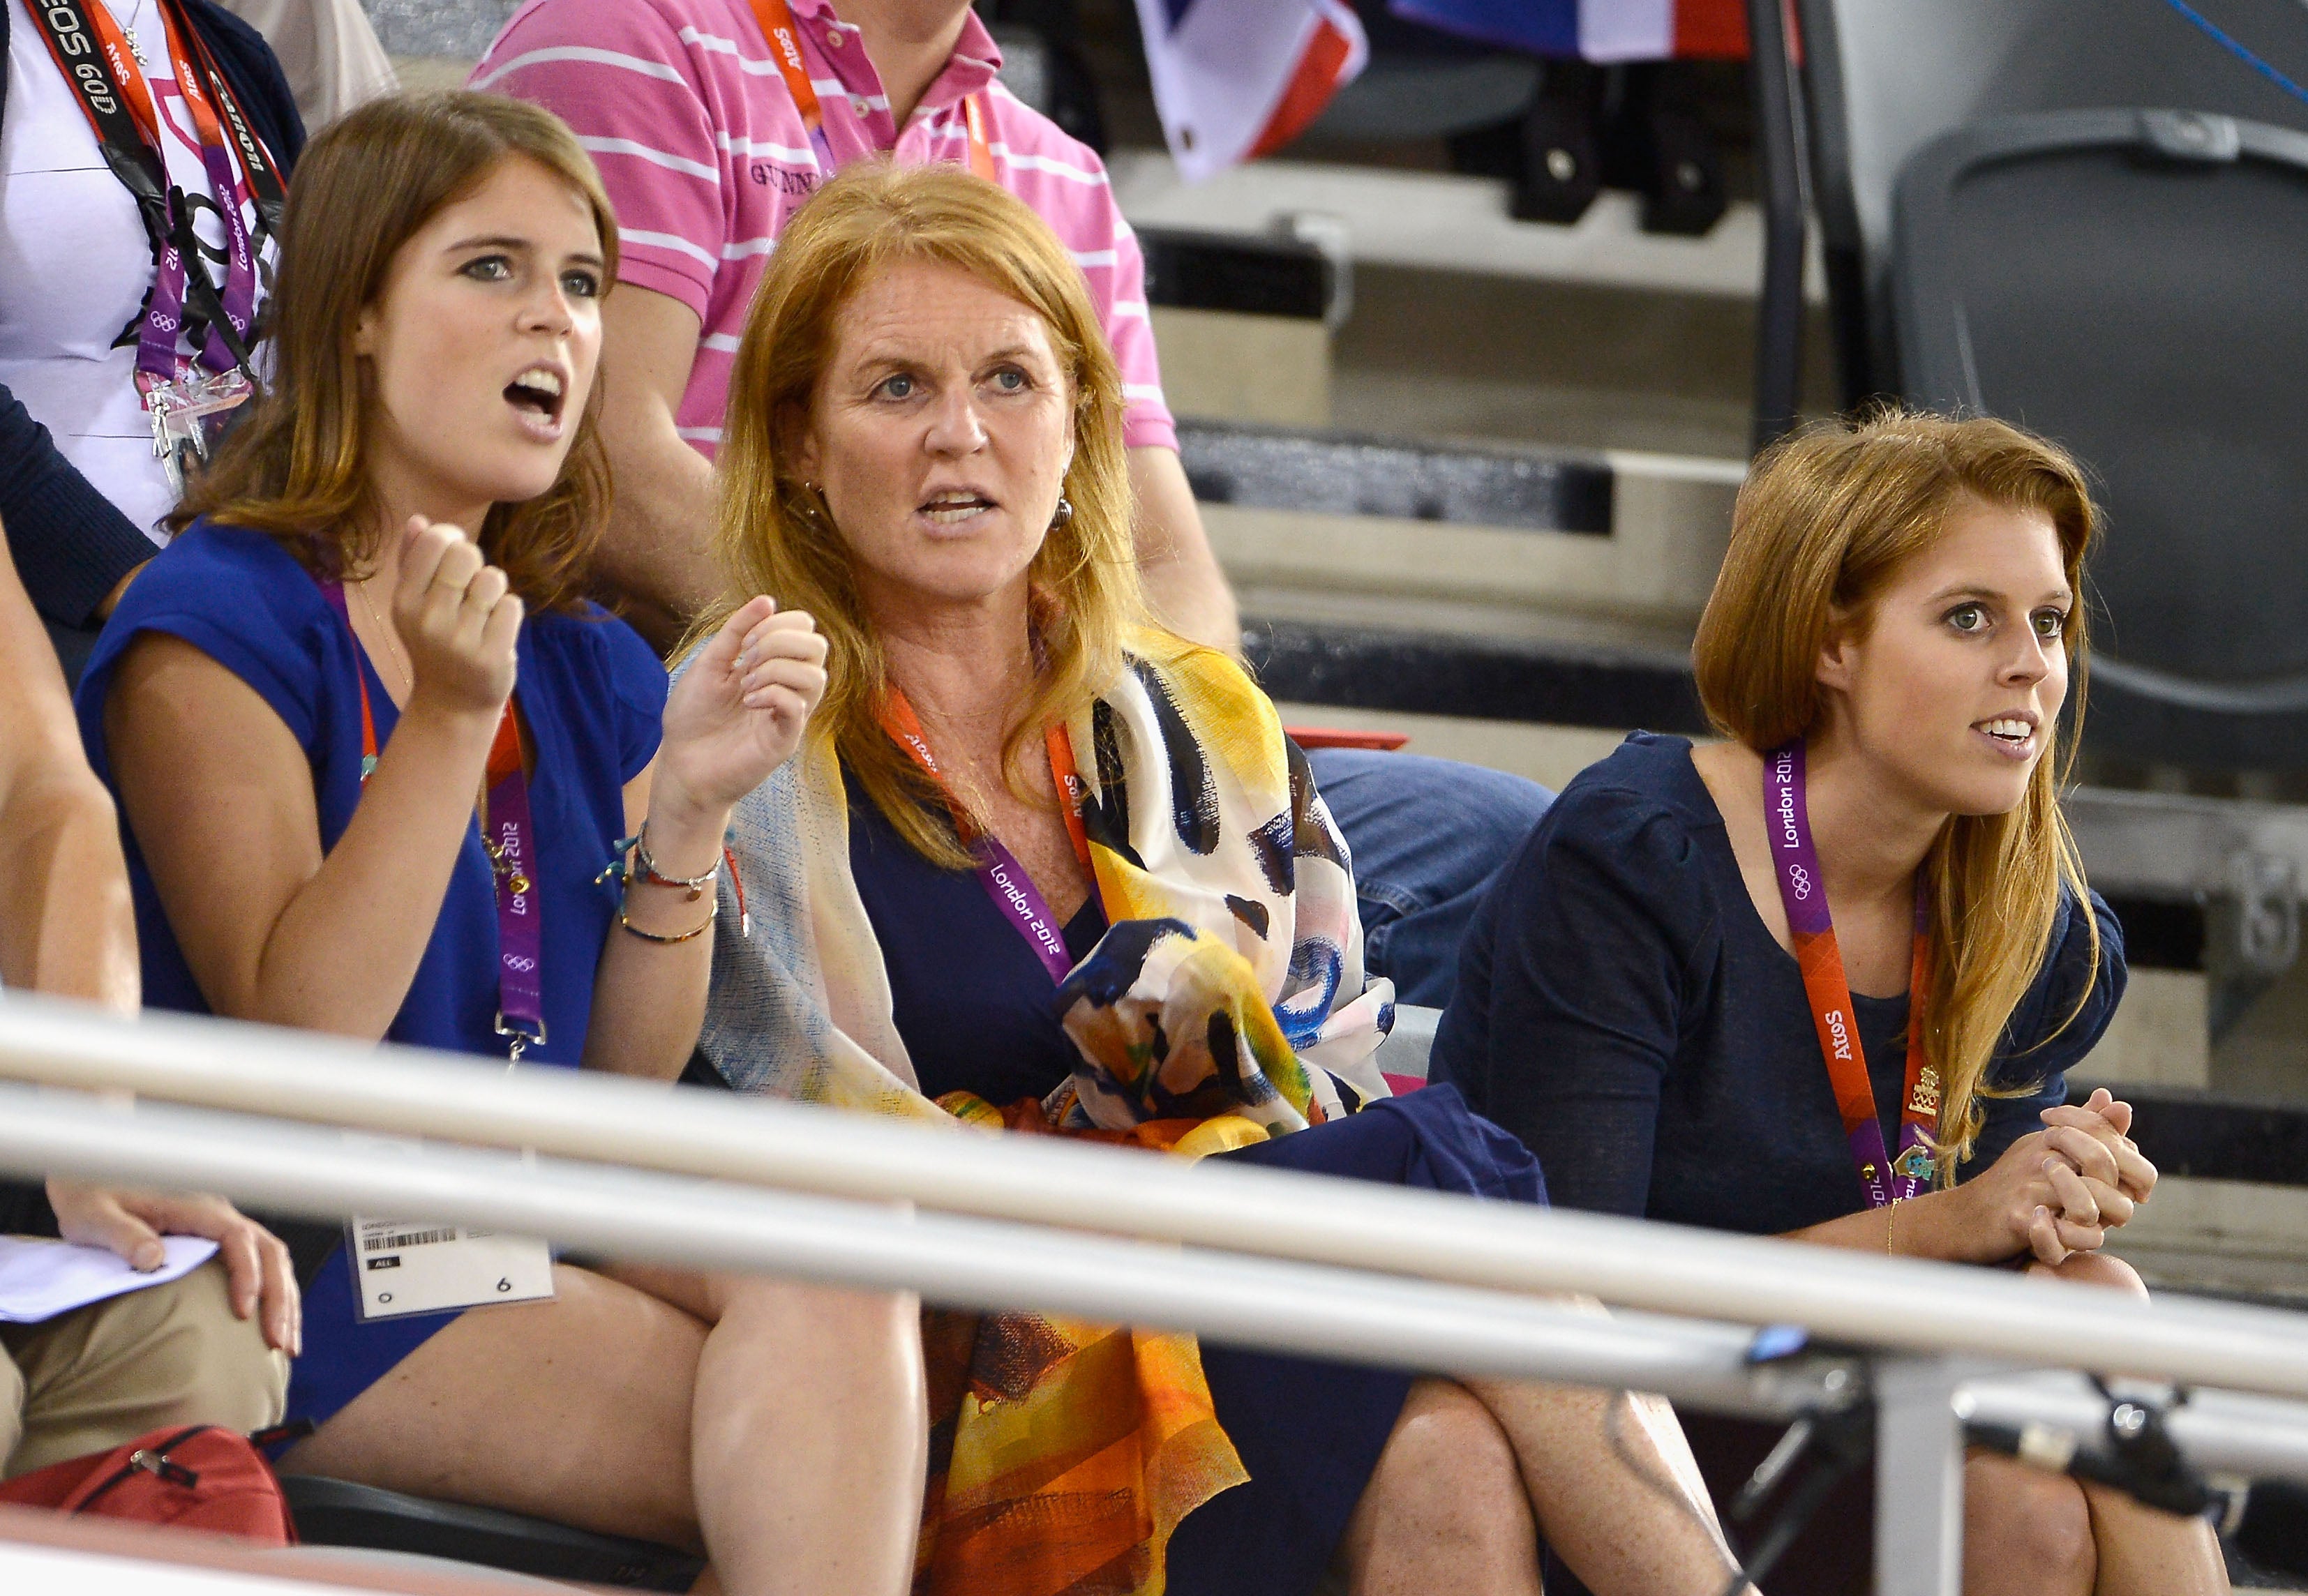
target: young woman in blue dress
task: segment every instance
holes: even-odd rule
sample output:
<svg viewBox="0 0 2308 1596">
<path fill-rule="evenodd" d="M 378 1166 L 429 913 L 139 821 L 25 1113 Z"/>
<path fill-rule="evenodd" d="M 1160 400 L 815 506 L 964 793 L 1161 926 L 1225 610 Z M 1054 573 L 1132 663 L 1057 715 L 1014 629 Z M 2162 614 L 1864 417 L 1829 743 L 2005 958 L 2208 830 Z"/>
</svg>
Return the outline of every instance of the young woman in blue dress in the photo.
<svg viewBox="0 0 2308 1596">
<path fill-rule="evenodd" d="M 277 309 L 278 381 L 175 517 L 177 535 L 113 617 L 81 690 L 82 730 L 124 811 L 151 1003 L 374 1039 L 421 1043 L 495 1060 L 676 1078 L 698 1037 L 714 938 L 715 878 L 731 805 L 789 757 L 824 687 L 824 645 L 808 616 L 754 597 L 728 619 L 676 690 L 636 633 L 583 599 L 578 584 L 607 507 L 593 380 L 617 241 L 596 172 L 563 124 L 518 102 L 462 93 L 390 99 L 352 114 L 312 145 L 290 197 Z M 897 1592 L 906 1583 L 925 1440 L 915 1304 L 765 1282 L 555 1265 L 552 1300 L 361 1323 L 342 1248 L 314 1283 L 289 1411 L 319 1425 L 286 1466 L 703 1549 L 725 1590 Z"/>
</svg>

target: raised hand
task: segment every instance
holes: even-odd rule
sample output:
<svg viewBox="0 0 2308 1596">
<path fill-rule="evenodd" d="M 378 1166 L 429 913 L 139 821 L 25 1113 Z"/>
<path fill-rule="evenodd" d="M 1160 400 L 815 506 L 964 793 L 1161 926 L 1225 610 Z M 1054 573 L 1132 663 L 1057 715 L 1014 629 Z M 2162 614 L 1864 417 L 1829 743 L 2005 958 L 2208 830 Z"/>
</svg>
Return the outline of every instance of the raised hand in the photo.
<svg viewBox="0 0 2308 1596">
<path fill-rule="evenodd" d="M 791 757 L 825 691 L 827 643 L 806 612 L 779 613 L 771 598 L 758 596 L 735 613 L 702 649 L 667 699 L 653 803 L 678 794 L 704 811 L 727 811 Z"/>
<path fill-rule="evenodd" d="M 525 608 L 502 570 L 487 563 L 476 544 L 461 528 L 412 516 L 404 533 L 398 581 L 392 599 L 394 625 L 410 658 L 412 708 L 421 701 L 444 712 L 497 715 L 513 690 L 516 670 L 516 643 Z"/>
</svg>

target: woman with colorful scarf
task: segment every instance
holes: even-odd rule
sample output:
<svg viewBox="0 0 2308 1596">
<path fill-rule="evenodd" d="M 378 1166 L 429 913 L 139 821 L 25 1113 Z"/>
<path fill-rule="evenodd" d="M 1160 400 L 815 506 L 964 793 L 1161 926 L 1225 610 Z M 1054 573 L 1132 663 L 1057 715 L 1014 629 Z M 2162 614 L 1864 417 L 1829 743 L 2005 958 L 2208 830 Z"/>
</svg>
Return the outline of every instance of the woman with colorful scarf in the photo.
<svg viewBox="0 0 2308 1596">
<path fill-rule="evenodd" d="M 752 931 L 719 943 L 698 1078 L 809 1101 L 1012 1133 L 1057 1134 L 1521 1201 L 1544 1200 L 1536 1162 L 1448 1089 L 1392 1098 L 1373 1057 L 1391 1018 L 1388 983 L 1365 981 L 1349 859 L 1272 707 L 1236 662 L 1153 628 L 1134 586 L 1118 377 L 1073 261 L 1025 203 L 957 168 L 867 166 L 833 180 L 790 223 L 767 270 L 739 349 L 722 447 L 721 547 L 733 585 L 813 614 L 830 644 L 828 691 L 803 754 L 738 807 L 726 910 Z M 1670 1414 L 1626 1394 L 1427 1378 L 1199 1346 L 1194 1338 L 1020 1314 L 932 1317 L 924 1328 L 933 1440 L 916 1590 L 988 1596 L 1055 1596 L 1062 1592 L 1309 1592 L 1331 1570 L 1352 1590 L 1537 1592 L 1541 1539 L 1599 1595 L 1720 1592 L 1729 1566 Z"/>
</svg>

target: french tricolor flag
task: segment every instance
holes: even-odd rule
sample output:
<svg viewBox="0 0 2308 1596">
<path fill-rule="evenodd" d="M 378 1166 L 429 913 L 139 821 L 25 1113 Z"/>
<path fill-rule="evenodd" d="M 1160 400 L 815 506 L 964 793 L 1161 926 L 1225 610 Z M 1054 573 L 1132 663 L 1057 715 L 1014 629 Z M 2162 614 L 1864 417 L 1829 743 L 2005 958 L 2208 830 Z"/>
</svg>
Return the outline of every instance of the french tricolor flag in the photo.
<svg viewBox="0 0 2308 1596">
<path fill-rule="evenodd" d="M 1604 62 L 1658 60 L 1692 57 L 1743 58 L 1748 54 L 1744 0 L 1390 0 L 1389 10 L 1398 16 L 1449 31 L 1547 56 Z"/>
<path fill-rule="evenodd" d="M 1367 58 L 1367 43 L 1359 21 L 1345 0 L 1137 0 L 1156 102 L 1173 157 L 1184 179 L 1194 182 L 1285 145 L 1313 121 L 1335 93 L 1359 74 Z"/>
</svg>

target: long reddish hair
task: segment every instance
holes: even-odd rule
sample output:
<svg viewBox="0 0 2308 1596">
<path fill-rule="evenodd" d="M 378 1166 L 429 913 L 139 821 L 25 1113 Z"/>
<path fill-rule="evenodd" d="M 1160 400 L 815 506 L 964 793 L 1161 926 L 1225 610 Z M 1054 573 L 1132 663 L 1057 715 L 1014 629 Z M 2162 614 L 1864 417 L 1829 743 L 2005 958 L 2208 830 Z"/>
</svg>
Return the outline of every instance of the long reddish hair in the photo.
<svg viewBox="0 0 2308 1596">
<path fill-rule="evenodd" d="M 1827 712 L 1817 665 L 1833 628 L 1865 624 L 1870 605 L 1906 565 L 1933 545 L 1967 501 L 2046 516 L 2053 525 L 2068 584 L 2080 596 L 2063 634 L 2072 686 L 2069 708 L 2017 807 L 2007 814 L 1951 817 L 1921 867 L 1930 894 L 1935 960 L 1924 1044 L 1941 1074 L 1942 1094 L 1936 1139 L 1943 1180 L 1968 1154 L 1983 1120 L 1979 1097 L 2010 1094 L 1984 1084 L 2011 1015 L 2048 957 L 2063 892 L 2073 896 L 2089 925 L 2096 979 L 2099 942 L 2080 855 L 2058 803 L 2080 739 L 2088 647 L 2082 570 L 2097 526 L 2083 469 L 2058 446 L 1994 418 L 1951 419 L 1886 408 L 1858 421 L 1820 424 L 1780 442 L 1759 459 L 1737 498 L 1729 549 L 1697 631 L 1692 661 L 1700 697 L 1715 728 L 1760 753 L 1817 731 Z"/>
</svg>

